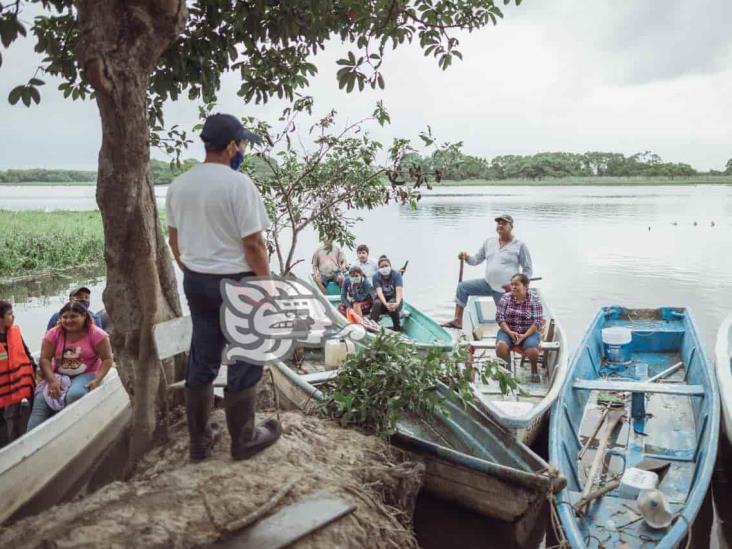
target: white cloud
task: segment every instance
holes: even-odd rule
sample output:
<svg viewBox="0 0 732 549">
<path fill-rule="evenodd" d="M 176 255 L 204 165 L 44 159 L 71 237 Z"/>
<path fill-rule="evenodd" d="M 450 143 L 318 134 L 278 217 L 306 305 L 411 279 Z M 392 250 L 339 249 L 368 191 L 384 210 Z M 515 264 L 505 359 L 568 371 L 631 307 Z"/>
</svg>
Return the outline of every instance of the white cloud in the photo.
<svg viewBox="0 0 732 549">
<path fill-rule="evenodd" d="M 429 123 L 440 140 L 463 141 L 467 153 L 488 157 L 512 153 L 523 154 L 549 150 L 575 151 L 604 150 L 629 154 L 650 149 L 669 161 L 688 162 L 698 169 L 720 169 L 732 154 L 732 69 L 732 39 L 727 30 L 732 4 L 726 0 L 708 0 L 702 4 L 673 0 L 619 1 L 610 3 L 605 0 L 525 0 L 520 7 L 508 7 L 497 27 L 459 37 L 465 60 L 443 72 L 414 46 L 391 52 L 384 65 L 387 90 L 347 94 L 337 89 L 335 60 L 345 48 L 334 42 L 315 60 L 321 71 L 307 92 L 315 97 L 318 113 L 335 107 L 343 119 L 354 120 L 370 113 L 377 98 L 383 99 L 394 121 L 390 127 L 372 130 L 374 136 L 387 142 L 394 137 L 412 137 Z M 63 101 L 49 84 L 40 107 L 11 107 L 1 100 L 0 167 L 95 167 L 100 135 L 95 104 Z M 15 83 L 27 79 L 33 69 L 32 45 L 28 42 L 4 54 L 5 62 L 0 71 L 0 98 L 4 98 Z M 275 101 L 265 106 L 244 105 L 236 95 L 236 75 L 225 76 L 219 109 L 274 120 L 284 104 Z M 189 127 L 196 121 L 196 108 L 186 100 L 168 106 L 167 121 Z M 190 155 L 201 155 L 201 147 L 195 146 Z"/>
</svg>

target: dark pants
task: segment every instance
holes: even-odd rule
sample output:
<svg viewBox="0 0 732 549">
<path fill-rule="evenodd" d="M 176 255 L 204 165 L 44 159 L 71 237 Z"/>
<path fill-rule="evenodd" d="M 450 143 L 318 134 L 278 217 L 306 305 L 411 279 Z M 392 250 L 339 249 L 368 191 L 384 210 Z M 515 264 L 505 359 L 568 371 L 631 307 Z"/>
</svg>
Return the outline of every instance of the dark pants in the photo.
<svg viewBox="0 0 732 549">
<path fill-rule="evenodd" d="M 9 444 L 24 434 L 25 434 L 31 410 L 30 403 L 24 406 L 20 404 L 14 404 L 0 410 L 0 447 Z"/>
<path fill-rule="evenodd" d="M 223 351 L 227 342 L 220 326 L 220 311 L 223 301 L 220 290 L 220 280 L 225 279 L 239 280 L 245 276 L 253 276 L 253 273 L 241 273 L 229 275 L 204 274 L 185 271 L 183 285 L 192 318 L 192 333 L 191 346 L 187 365 L 186 386 L 200 386 L 212 383 L 217 376 L 222 360 Z M 227 381 L 227 390 L 237 391 L 256 385 L 262 375 L 262 367 L 241 361 L 237 361 L 228 366 Z"/>
<path fill-rule="evenodd" d="M 382 314 L 387 314 L 391 317 L 394 331 L 401 331 L 400 322 L 400 312 L 402 308 L 403 301 L 396 310 L 392 312 L 388 311 L 382 302 L 378 299 L 375 299 L 371 311 L 371 319 L 377 323 Z M 395 297 L 386 300 L 391 303 L 396 301 Z"/>
</svg>

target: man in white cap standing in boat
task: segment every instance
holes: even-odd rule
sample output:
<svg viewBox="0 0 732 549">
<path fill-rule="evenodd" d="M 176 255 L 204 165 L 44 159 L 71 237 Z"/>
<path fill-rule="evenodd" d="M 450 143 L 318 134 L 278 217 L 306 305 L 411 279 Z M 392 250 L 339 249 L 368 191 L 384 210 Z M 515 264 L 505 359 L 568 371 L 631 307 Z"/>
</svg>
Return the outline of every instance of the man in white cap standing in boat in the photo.
<svg viewBox="0 0 732 549">
<path fill-rule="evenodd" d="M 506 213 L 495 217 L 497 237 L 489 237 L 475 254 L 471 255 L 463 251 L 458 254 L 458 258 L 472 266 L 478 265 L 485 260 L 486 266 L 484 278 L 463 281 L 459 283 L 456 290 L 454 318 L 442 326 L 458 329 L 462 328 L 462 315 L 469 296 L 473 295 L 484 296 L 491 296 L 497 304 L 504 293 L 510 290 L 510 281 L 512 276 L 520 272 L 531 278 L 533 270 L 531 257 L 527 245 L 513 235 L 514 218 Z"/>
<path fill-rule="evenodd" d="M 271 225 L 261 195 L 248 176 L 239 172 L 247 143 L 260 141 L 259 137 L 246 129 L 236 117 L 226 114 L 215 114 L 206 118 L 201 135 L 206 151 L 205 161 L 173 180 L 167 193 L 166 206 L 170 248 L 184 275 L 184 290 L 190 310 L 193 328 L 186 377 L 186 410 L 190 440 L 190 457 L 192 461 L 200 461 L 208 456 L 219 435 L 213 424 L 209 425 L 208 420 L 213 404 L 213 382 L 219 370 L 226 341 L 220 322 L 220 312 L 223 301 L 219 284 L 224 279 L 240 280 L 249 276 L 271 276 L 263 232 Z M 262 375 L 262 366 L 238 361 L 229 365 L 224 401 L 227 424 L 231 439 L 231 454 L 234 460 L 246 459 L 275 442 L 280 437 L 281 429 L 277 420 L 270 420 L 255 428 L 256 386 Z"/>
</svg>

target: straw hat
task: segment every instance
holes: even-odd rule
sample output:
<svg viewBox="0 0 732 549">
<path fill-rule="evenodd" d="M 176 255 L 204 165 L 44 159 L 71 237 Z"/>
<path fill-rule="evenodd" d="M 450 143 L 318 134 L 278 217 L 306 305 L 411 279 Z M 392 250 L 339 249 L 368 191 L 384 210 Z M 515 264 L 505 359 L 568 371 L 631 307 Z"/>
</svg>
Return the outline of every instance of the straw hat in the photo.
<svg viewBox="0 0 732 549">
<path fill-rule="evenodd" d="M 663 492 L 657 489 L 651 490 L 642 490 L 639 494 L 636 502 L 638 510 L 643 517 L 645 521 L 651 528 L 658 529 L 664 529 L 671 525 L 674 517 L 670 510 Z"/>
</svg>

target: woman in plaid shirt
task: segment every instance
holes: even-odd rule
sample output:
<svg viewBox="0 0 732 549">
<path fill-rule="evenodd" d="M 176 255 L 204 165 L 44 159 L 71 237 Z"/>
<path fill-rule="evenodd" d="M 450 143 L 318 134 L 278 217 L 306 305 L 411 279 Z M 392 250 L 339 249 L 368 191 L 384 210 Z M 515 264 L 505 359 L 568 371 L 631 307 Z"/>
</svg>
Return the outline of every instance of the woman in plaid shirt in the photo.
<svg viewBox="0 0 732 549">
<path fill-rule="evenodd" d="M 531 366 L 531 382 L 536 384 L 540 381 L 537 368 L 541 336 L 540 331 L 544 324 L 543 309 L 537 294 L 529 290 L 529 279 L 524 273 L 517 273 L 511 279 L 510 286 L 511 290 L 502 297 L 497 305 L 496 321 L 499 325 L 500 329 L 497 335 L 496 355 L 500 358 L 508 362 L 510 348 L 519 347 L 529 359 Z"/>
</svg>

